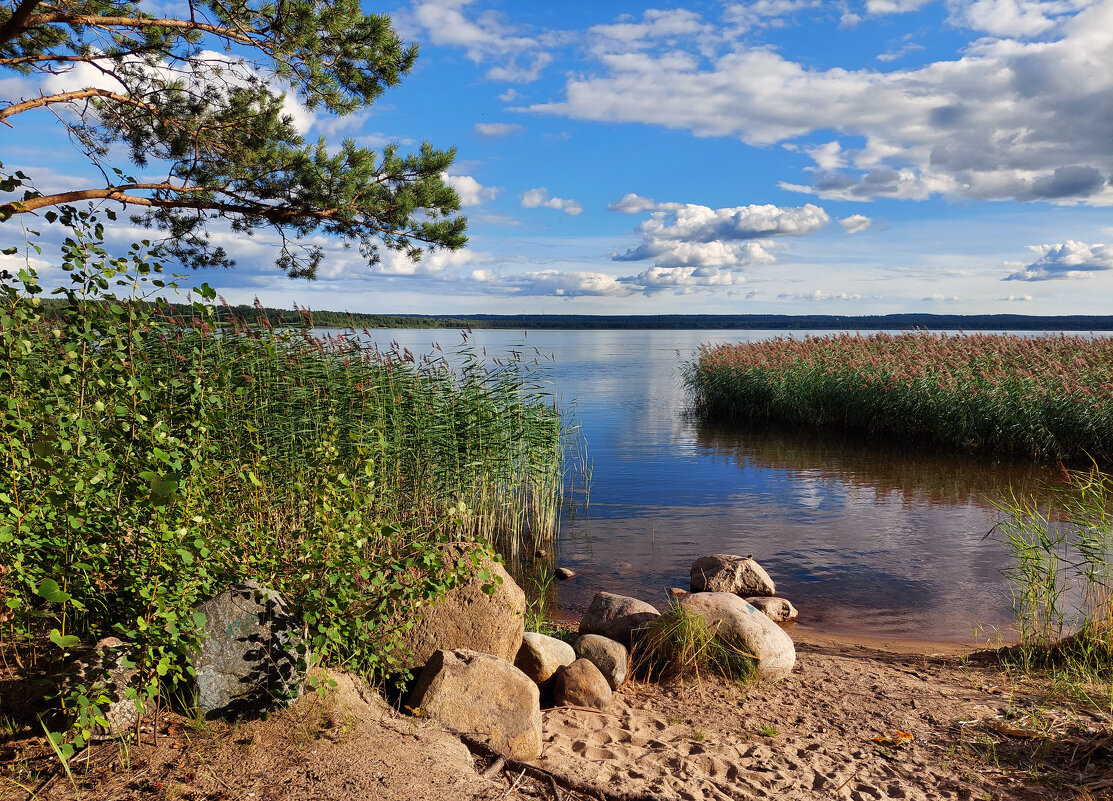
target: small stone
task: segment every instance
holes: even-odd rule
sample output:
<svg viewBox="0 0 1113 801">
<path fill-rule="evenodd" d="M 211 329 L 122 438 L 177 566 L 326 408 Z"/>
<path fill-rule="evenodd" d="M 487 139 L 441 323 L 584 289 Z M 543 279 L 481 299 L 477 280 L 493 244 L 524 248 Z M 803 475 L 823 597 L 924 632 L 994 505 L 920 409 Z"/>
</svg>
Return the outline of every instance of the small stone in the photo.
<svg viewBox="0 0 1113 801">
<path fill-rule="evenodd" d="M 716 554 L 698 559 L 693 563 L 690 574 L 692 592 L 730 592 L 742 597 L 755 596 L 775 596 L 775 584 L 764 569 L 750 556 L 744 557 L 728 554 Z"/>
<path fill-rule="evenodd" d="M 798 616 L 798 612 L 790 601 L 782 597 L 755 596 L 744 599 L 775 622 L 782 623 L 795 621 Z"/>
<path fill-rule="evenodd" d="M 560 567 L 555 572 L 556 577 L 560 580 L 567 580 L 577 576 L 576 572 L 566 567 Z"/>
<path fill-rule="evenodd" d="M 597 634 L 587 634 L 579 637 L 575 644 L 575 656 L 587 659 L 597 667 L 606 679 L 613 691 L 623 684 L 627 676 L 628 662 L 628 651 L 621 643 Z"/>
<path fill-rule="evenodd" d="M 570 666 L 560 668 L 555 677 L 554 692 L 554 700 L 557 706 L 578 706 L 604 710 L 609 704 L 613 694 L 607 680 L 597 667 L 588 659 L 582 658 L 574 661 Z"/>
<path fill-rule="evenodd" d="M 673 587 L 668 589 L 668 596 L 675 598 L 680 598 L 689 595 L 689 591 L 683 589 L 681 588 Z"/>
<path fill-rule="evenodd" d="M 548 551 L 542 548 L 535 549 L 535 558 L 540 559 L 546 559 L 549 555 Z"/>
<path fill-rule="evenodd" d="M 559 668 L 572 663 L 576 658 L 576 654 L 572 646 L 562 640 L 535 632 L 526 632 L 514 664 L 523 673 L 540 686 L 546 685 Z"/>
</svg>

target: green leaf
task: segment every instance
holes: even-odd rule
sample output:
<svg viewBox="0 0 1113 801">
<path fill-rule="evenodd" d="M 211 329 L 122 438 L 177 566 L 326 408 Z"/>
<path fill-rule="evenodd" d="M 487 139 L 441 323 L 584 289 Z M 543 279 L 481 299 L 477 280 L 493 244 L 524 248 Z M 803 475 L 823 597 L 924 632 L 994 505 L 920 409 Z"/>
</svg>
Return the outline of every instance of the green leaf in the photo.
<svg viewBox="0 0 1113 801">
<path fill-rule="evenodd" d="M 50 631 L 49 637 L 50 641 L 59 647 L 65 649 L 71 649 L 81 644 L 81 640 L 77 636 L 71 635 L 61 635 L 60 631 L 55 628 Z"/>
<path fill-rule="evenodd" d="M 52 603 L 63 603 L 71 599 L 71 595 L 63 591 L 55 580 L 50 578 L 42 580 L 36 592 L 39 596 Z"/>
</svg>

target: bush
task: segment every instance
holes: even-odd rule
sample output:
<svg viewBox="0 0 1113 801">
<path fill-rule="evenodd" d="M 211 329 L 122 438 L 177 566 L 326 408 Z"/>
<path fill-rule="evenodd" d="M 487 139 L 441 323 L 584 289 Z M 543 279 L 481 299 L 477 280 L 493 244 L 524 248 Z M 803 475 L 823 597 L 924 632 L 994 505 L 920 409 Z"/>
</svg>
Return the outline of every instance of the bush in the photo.
<svg viewBox="0 0 1113 801">
<path fill-rule="evenodd" d="M 61 267 L 71 281 L 61 308 L 44 315 L 39 278 L 30 267 L 0 282 L 0 433 L 0 622 L 0 645 L 53 642 L 49 659 L 60 659 L 77 647 L 111 633 L 136 646 L 138 675 L 128 694 L 151 702 L 189 680 L 188 655 L 204 622 L 193 605 L 235 582 L 251 577 L 280 591 L 304 622 L 313 659 L 379 679 L 399 670 L 399 636 L 417 607 L 431 602 L 470 572 L 495 541 L 508 549 L 554 537 L 561 484 L 562 435 L 559 413 L 531 387 L 528 371 L 518 365 L 488 371 L 473 357 L 456 373 L 444 360 L 417 360 L 406 353 L 378 353 L 353 334 L 321 342 L 305 331 L 275 331 L 265 324 L 218 329 L 212 325 L 214 291 L 202 285 L 188 316 L 177 316 L 151 296 L 168 286 L 143 243 L 123 258 L 108 257 L 96 212 L 63 208 L 58 219 L 68 230 Z M 103 699 L 96 687 L 78 687 L 65 702 L 78 721 L 78 746 L 98 720 Z"/>
</svg>

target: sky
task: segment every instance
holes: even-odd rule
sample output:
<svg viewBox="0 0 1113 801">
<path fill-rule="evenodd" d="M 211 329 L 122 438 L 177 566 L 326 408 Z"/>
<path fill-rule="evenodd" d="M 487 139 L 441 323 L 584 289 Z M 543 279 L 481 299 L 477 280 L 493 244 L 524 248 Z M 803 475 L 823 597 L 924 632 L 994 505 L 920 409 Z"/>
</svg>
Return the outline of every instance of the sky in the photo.
<svg viewBox="0 0 1113 801">
<path fill-rule="evenodd" d="M 932 313 L 1113 314 L 1113 0 L 773 0 L 672 3 L 653 7 L 625 2 L 522 3 L 481 0 L 418 0 L 402 7 L 364 5 L 366 12 L 389 13 L 399 34 L 421 48 L 414 70 L 370 108 L 341 119 L 288 105 L 306 138 L 415 149 L 424 141 L 458 151 L 447 177 L 460 195 L 469 224 L 469 244 L 463 251 L 430 253 L 417 263 L 390 252 L 374 267 L 338 242 L 321 240 L 328 254 L 315 282 L 287 279 L 273 264 L 273 243 L 263 232 L 251 239 L 216 229 L 215 236 L 239 263 L 231 270 L 197 274 L 230 302 L 378 313 L 679 314 L 720 313 L 837 314 Z M 0 137 L 0 161 L 31 174 L 43 191 L 82 181 L 84 164 L 49 111 L 20 114 Z M 24 97 L 40 88 L 0 72 L 0 98 Z M 136 233 L 123 225 L 109 232 L 110 243 L 123 249 Z M 49 272 L 49 246 L 35 263 Z M 18 231 L 4 224 L 5 246 Z"/>
</svg>

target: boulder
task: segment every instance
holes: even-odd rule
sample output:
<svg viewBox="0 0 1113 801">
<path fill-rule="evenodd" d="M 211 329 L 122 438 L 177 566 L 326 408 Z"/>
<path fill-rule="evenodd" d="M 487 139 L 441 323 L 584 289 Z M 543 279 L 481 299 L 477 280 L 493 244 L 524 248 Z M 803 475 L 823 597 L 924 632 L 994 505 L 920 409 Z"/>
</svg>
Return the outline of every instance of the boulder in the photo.
<svg viewBox="0 0 1113 801">
<path fill-rule="evenodd" d="M 779 597 L 752 597 L 744 599 L 750 604 L 766 615 L 775 622 L 780 623 L 795 621 L 798 616 L 798 611 L 788 599 Z"/>
<path fill-rule="evenodd" d="M 615 690 L 625 682 L 628 666 L 628 651 L 620 642 L 595 634 L 586 634 L 579 637 L 575 644 L 575 657 L 587 659 L 595 665 L 603 675 L 611 689 Z"/>
<path fill-rule="evenodd" d="M 580 658 L 557 672 L 554 682 L 554 701 L 557 706 L 578 706 L 604 710 L 610 703 L 612 696 L 612 690 L 607 680 L 597 667 L 588 659 Z"/>
<path fill-rule="evenodd" d="M 232 587 L 196 607 L 206 618 L 201 635 L 200 648 L 191 655 L 198 710 L 206 717 L 249 717 L 289 704 L 301 694 L 307 662 L 307 652 L 300 635 L 302 626 L 289 612 L 285 600 L 276 592 L 253 581 L 247 581 Z"/>
<path fill-rule="evenodd" d="M 576 653 L 571 645 L 559 639 L 538 633 L 526 632 L 514 663 L 516 667 L 538 685 L 546 685 L 559 668 L 572 663 L 576 658 Z"/>
<path fill-rule="evenodd" d="M 763 568 L 750 556 L 743 557 L 729 554 L 716 554 L 698 559 L 693 563 L 690 574 L 692 592 L 729 592 L 743 597 L 752 596 L 775 596 L 775 584 Z"/>
<path fill-rule="evenodd" d="M 470 734 L 506 756 L 526 760 L 540 757 L 542 742 L 541 717 L 538 686 L 519 669 L 497 657 L 465 649 L 450 650 L 438 650 L 432 654 L 410 696 L 409 705 L 456 731 Z"/>
<path fill-rule="evenodd" d="M 430 606 L 421 608 L 411 629 L 400 637 L 401 646 L 411 655 L 403 661 L 403 667 L 411 668 L 423 666 L 436 650 L 467 649 L 496 656 L 507 662 L 514 662 L 522 642 L 526 604 L 525 594 L 501 564 L 485 557 L 472 574 Z M 491 577 L 501 578 L 490 595 L 483 591 L 484 585 L 490 584 L 490 579 L 485 580 L 479 575 L 484 567 Z"/>
<path fill-rule="evenodd" d="M 650 604 L 635 598 L 604 592 L 600 592 L 595 595 L 579 625 L 579 634 L 599 634 L 628 645 L 631 640 L 631 632 L 635 629 L 645 626 L 659 616 L 659 612 Z"/>
<path fill-rule="evenodd" d="M 96 740 L 112 739 L 125 736 L 134 729 L 140 718 L 139 710 L 135 700 L 125 697 L 125 690 L 138 672 L 134 666 L 125 665 L 125 661 L 132 661 L 135 657 L 132 645 L 114 637 L 107 637 L 98 641 L 88 653 L 74 664 L 72 670 L 65 678 L 63 687 L 68 691 L 79 684 L 93 691 L 88 695 L 95 695 L 98 689 L 109 701 L 100 707 L 99 715 L 107 721 L 107 726 L 99 724 L 92 728 L 91 739 Z"/>
<path fill-rule="evenodd" d="M 710 629 L 723 641 L 754 657 L 757 661 L 757 673 L 762 680 L 775 681 L 782 679 L 790 673 L 795 663 L 795 650 L 793 642 L 777 624 L 737 595 L 723 592 L 701 592 L 692 594 L 678 600 L 679 605 L 688 612 L 699 614 Z"/>
</svg>

